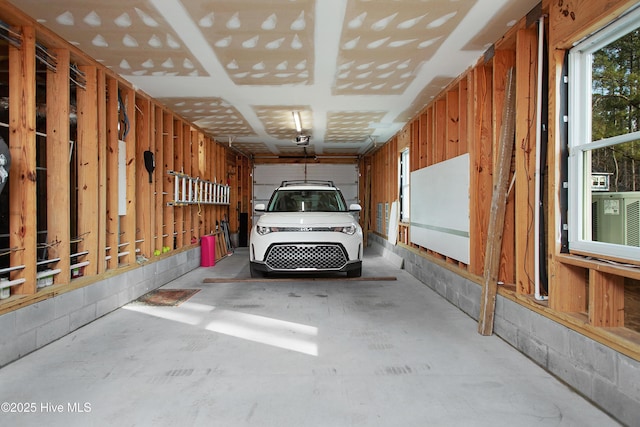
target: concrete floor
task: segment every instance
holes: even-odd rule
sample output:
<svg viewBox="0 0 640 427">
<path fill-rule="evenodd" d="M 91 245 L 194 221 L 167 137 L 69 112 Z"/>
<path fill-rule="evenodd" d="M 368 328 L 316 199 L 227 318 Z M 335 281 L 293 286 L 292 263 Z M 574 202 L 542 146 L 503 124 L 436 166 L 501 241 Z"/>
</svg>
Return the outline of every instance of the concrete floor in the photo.
<svg viewBox="0 0 640 427">
<path fill-rule="evenodd" d="M 275 280 L 204 283 L 207 278 L 249 278 L 247 248 L 241 248 L 211 268 L 199 268 L 163 287 L 202 289 L 179 307 L 157 307 L 129 304 L 0 370 L 0 400 L 3 404 L 0 425 L 13 426 L 297 426 L 493 426 L 618 426 L 616 422 L 496 336 L 479 336 L 476 322 L 404 271 L 372 253 L 366 257 L 362 274 L 369 277 L 394 276 L 397 280 L 380 281 L 314 280 Z"/>
</svg>

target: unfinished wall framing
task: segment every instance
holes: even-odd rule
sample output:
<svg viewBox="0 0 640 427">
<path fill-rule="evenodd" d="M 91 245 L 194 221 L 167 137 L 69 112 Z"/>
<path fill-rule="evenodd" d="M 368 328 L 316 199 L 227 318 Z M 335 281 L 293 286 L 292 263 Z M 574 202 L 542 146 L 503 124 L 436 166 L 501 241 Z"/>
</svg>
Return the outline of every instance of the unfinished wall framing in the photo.
<svg viewBox="0 0 640 427">
<path fill-rule="evenodd" d="M 197 247 L 200 237 L 209 234 L 221 234 L 221 222 L 228 223 L 233 234 L 239 230 L 238 213 L 247 211 L 246 194 L 250 170 L 248 159 L 212 138 L 124 80 L 14 9 L 6 8 L 0 19 L 13 27 L 22 40 L 18 45 L 4 42 L 0 46 L 5 60 L 0 85 L 8 107 L 2 112 L 0 131 L 10 150 L 12 161 L 7 187 L 2 191 L 0 209 L 0 275 L 3 287 L 11 288 L 11 297 L 0 300 L 0 314 L 67 292 Z M 216 182 L 216 189 L 225 189 L 225 196 L 214 203 L 174 203 L 174 177 L 168 171 L 177 171 L 203 181 Z M 45 51 L 56 66 L 46 65 L 37 57 Z M 227 251 L 217 251 L 217 257 L 224 256 Z"/>
<path fill-rule="evenodd" d="M 488 227 L 496 168 L 496 155 L 505 95 L 506 73 L 511 66 L 516 69 L 516 105 L 515 142 L 509 175 L 512 182 L 508 191 L 498 281 L 501 295 L 573 329 L 636 360 L 640 360 L 640 307 L 637 302 L 640 276 L 637 266 L 598 261 L 584 254 L 561 253 L 558 235 L 562 225 L 558 223 L 559 197 L 562 187 L 559 176 L 558 129 L 560 123 L 558 89 L 566 51 L 577 41 L 611 21 L 636 2 L 621 0 L 603 3 L 591 0 L 576 0 L 562 7 L 556 2 L 546 1 L 513 27 L 473 66 L 441 92 L 388 143 L 367 156 L 363 161 L 371 177 L 370 219 L 367 224 L 371 233 L 387 238 L 387 231 L 375 229 L 380 211 L 375 206 L 393 202 L 400 195 L 397 181 L 399 153 L 408 146 L 410 152 L 410 169 L 415 171 L 468 152 L 470 156 L 470 262 L 466 264 L 412 243 L 408 223 L 399 223 L 397 240 L 400 245 L 481 285 L 485 254 L 489 238 Z M 548 282 L 540 284 L 540 298 L 536 298 L 534 254 L 535 250 L 534 214 L 536 158 L 536 80 L 538 76 L 538 20 L 541 16 L 545 18 L 548 70 L 548 130 L 549 152 L 541 171 L 545 191 L 544 216 L 547 221 L 546 229 L 547 251 L 539 257 L 547 264 Z"/>
</svg>

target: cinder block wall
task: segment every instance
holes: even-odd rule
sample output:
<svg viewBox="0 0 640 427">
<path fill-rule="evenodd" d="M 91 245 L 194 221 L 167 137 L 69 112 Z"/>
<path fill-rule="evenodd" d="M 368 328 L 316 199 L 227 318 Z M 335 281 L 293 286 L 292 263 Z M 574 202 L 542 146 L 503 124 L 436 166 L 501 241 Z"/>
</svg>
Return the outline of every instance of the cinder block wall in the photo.
<svg viewBox="0 0 640 427">
<path fill-rule="evenodd" d="M 200 265 L 200 247 L 197 247 L 123 273 L 95 283 L 19 309 L 0 316 L 0 367 L 48 344 L 147 293 L 187 273 Z"/>
<path fill-rule="evenodd" d="M 506 298 L 497 295 L 494 323 L 494 333 L 580 393 L 625 425 L 634 426 L 640 425 L 640 362 L 630 358 L 581 334 Z M 404 269 L 477 321 L 480 309 L 481 286 L 402 247 L 390 244 L 387 240 L 376 235 L 369 235 L 369 241 L 372 248 L 393 261 L 399 257 L 403 258 Z"/>
</svg>

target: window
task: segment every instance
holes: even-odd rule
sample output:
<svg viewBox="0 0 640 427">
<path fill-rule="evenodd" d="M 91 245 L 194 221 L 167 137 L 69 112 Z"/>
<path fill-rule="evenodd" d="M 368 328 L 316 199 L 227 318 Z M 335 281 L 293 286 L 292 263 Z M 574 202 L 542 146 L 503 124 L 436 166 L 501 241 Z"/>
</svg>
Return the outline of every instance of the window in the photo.
<svg viewBox="0 0 640 427">
<path fill-rule="evenodd" d="M 569 244 L 570 250 L 591 253 L 599 256 L 640 260 L 640 30 L 640 9 L 635 9 L 602 30 L 582 41 L 571 50 L 569 58 L 569 147 Z"/>
<path fill-rule="evenodd" d="M 409 216 L 410 211 L 409 196 L 410 192 L 409 185 L 409 149 L 406 149 L 401 152 L 400 157 L 400 221 L 403 222 L 409 222 L 410 214 Z"/>
</svg>

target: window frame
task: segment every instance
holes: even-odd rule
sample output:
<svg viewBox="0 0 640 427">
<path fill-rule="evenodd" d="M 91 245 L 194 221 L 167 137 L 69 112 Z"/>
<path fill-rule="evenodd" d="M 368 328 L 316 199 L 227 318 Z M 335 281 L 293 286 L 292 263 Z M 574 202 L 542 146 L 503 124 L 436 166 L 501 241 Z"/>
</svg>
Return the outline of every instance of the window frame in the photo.
<svg viewBox="0 0 640 427">
<path fill-rule="evenodd" d="M 568 163 L 569 171 L 568 179 L 569 203 L 569 252 L 582 252 L 611 258 L 636 260 L 640 259 L 640 247 L 595 241 L 591 240 L 591 170 L 587 170 L 587 158 L 593 150 L 640 139 L 640 131 L 623 134 L 596 141 L 592 141 L 592 83 L 593 53 L 640 27 L 640 8 L 636 8 L 595 33 L 576 43 L 569 53 L 568 111 L 569 159 Z"/>
</svg>

